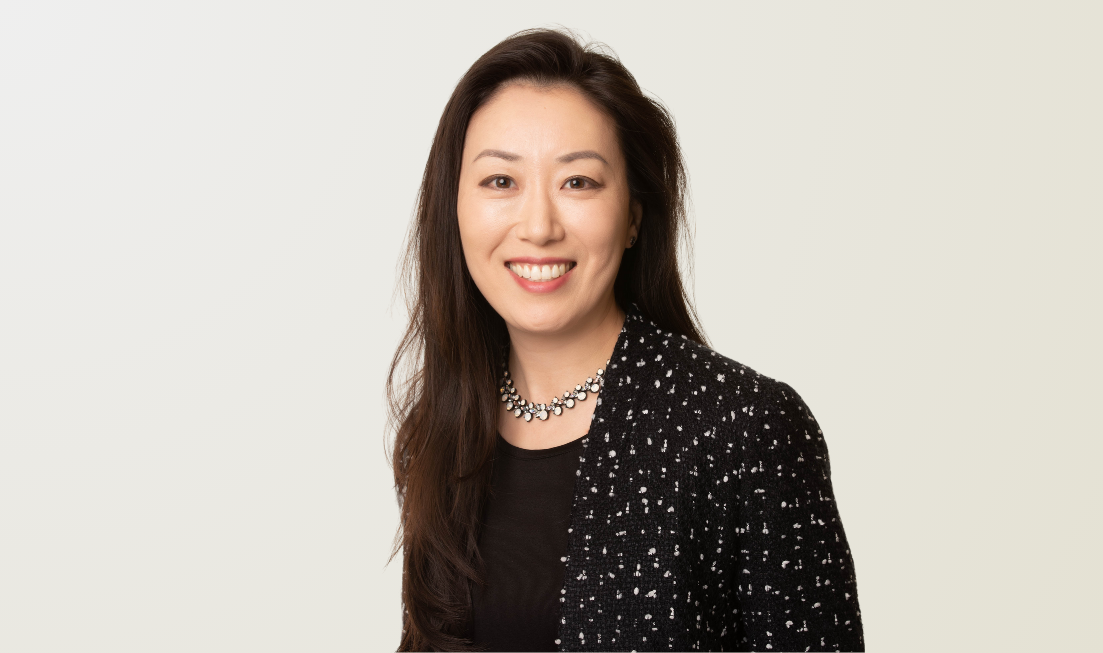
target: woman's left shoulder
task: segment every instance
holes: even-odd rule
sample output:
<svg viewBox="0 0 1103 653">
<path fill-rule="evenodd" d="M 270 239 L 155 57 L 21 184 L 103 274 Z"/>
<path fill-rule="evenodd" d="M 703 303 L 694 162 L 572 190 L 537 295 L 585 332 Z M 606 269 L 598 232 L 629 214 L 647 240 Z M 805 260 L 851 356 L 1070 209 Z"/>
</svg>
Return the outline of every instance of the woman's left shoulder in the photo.
<svg viewBox="0 0 1103 653">
<path fill-rule="evenodd" d="M 765 375 L 745 365 L 683 335 L 665 331 L 653 322 L 639 315 L 627 318 L 634 321 L 619 362 L 638 375 L 640 389 L 656 399 L 664 398 L 680 406 L 683 412 L 690 412 L 704 418 L 719 416 L 731 424 L 772 416 L 778 421 L 782 420 L 811 427 L 816 424 L 815 419 L 800 395 L 789 384 Z M 817 425 L 812 432 L 821 436 Z"/>
</svg>

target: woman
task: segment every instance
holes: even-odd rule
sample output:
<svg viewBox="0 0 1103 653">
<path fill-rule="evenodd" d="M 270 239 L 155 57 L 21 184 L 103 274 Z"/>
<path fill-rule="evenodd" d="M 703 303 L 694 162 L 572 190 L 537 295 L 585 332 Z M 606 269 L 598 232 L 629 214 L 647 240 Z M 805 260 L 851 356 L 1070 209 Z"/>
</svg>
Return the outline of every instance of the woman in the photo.
<svg viewBox="0 0 1103 653">
<path fill-rule="evenodd" d="M 462 78 L 443 112 L 425 170 L 406 262 L 411 294 L 409 328 L 393 362 L 388 391 L 397 434 L 393 462 L 402 519 L 404 629 L 400 649 L 581 650 L 861 649 L 863 644 L 853 564 L 831 490 L 826 444 L 811 413 L 793 389 L 709 350 L 681 281 L 676 247 L 684 231 L 684 170 L 672 119 L 660 105 L 646 97 L 621 63 L 557 31 L 533 30 L 508 38 L 481 57 Z M 396 381 L 405 364 L 409 381 Z"/>
</svg>

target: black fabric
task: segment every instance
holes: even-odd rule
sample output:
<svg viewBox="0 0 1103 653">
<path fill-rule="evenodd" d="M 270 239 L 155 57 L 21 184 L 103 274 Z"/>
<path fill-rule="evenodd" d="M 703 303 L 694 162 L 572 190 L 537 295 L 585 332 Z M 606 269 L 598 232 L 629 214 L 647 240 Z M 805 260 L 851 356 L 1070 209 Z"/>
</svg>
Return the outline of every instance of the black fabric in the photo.
<svg viewBox="0 0 1103 653">
<path fill-rule="evenodd" d="M 472 634 L 474 643 L 490 651 L 553 651 L 558 649 L 559 612 L 569 525 L 582 444 L 581 439 L 545 450 L 524 450 L 509 444 L 499 435 L 490 493 L 484 507 L 483 527 L 480 533 L 479 549 L 485 563 L 486 587 L 474 587 L 472 594 Z"/>
<path fill-rule="evenodd" d="M 794 389 L 659 326 L 634 309 L 629 311 L 609 365 L 588 434 L 575 443 L 573 452 L 556 460 L 566 469 L 539 476 L 531 462 L 500 455 L 494 481 L 499 490 L 489 501 L 487 515 L 495 524 L 482 551 L 496 587 L 506 598 L 476 593 L 473 606 L 483 644 L 524 651 L 522 641 L 489 642 L 486 637 L 524 637 L 527 628 L 543 649 L 618 651 L 764 650 L 781 651 L 865 650 L 854 564 L 832 489 L 830 464 L 824 435 L 808 407 Z M 557 637 L 548 645 L 548 616 L 555 610 L 559 591 Z M 513 533 L 542 533 L 524 545 L 505 540 Z M 530 601 L 540 595 L 545 605 L 515 606 L 508 601 Z M 508 505 L 514 520 L 501 519 L 503 497 Z M 574 502 L 565 509 L 562 498 L 569 486 Z M 550 576 L 549 564 L 562 576 L 559 588 Z M 513 493 L 501 492 L 508 469 Z M 553 480 L 557 484 L 552 501 L 544 494 Z M 498 618 L 486 607 L 497 605 Z"/>
<path fill-rule="evenodd" d="M 588 434 L 584 437 L 568 539 L 558 645 L 561 650 L 758 650 L 789 651 L 862 650 L 864 645 L 854 565 L 832 489 L 828 452 L 824 436 L 810 410 L 794 389 L 663 328 L 632 309 L 617 342 Z"/>
</svg>

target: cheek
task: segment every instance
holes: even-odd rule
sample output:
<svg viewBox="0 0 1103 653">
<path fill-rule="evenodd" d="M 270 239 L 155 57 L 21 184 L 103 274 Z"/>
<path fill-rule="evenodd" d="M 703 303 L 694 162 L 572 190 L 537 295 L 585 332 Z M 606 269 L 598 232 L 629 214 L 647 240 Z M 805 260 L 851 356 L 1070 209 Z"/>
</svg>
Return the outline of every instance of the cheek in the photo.
<svg viewBox="0 0 1103 653">
<path fill-rule="evenodd" d="M 594 205 L 590 210 L 579 212 L 574 221 L 574 230 L 577 240 L 584 244 L 592 264 L 597 264 L 595 271 L 611 268 L 614 274 L 623 254 L 623 243 L 627 230 L 626 209 L 622 209 L 620 201 L 599 207 Z"/>
<path fill-rule="evenodd" d="M 477 202 L 468 194 L 461 191 L 458 196 L 457 211 L 458 226 L 464 251 L 469 256 L 475 254 L 480 248 L 480 238 L 486 234 L 482 224 L 486 221 Z"/>
<path fill-rule="evenodd" d="M 477 268 L 486 265 L 502 240 L 504 232 L 504 227 L 508 227 L 493 202 L 479 201 L 479 198 L 461 192 L 458 198 L 457 207 L 458 228 L 465 257 L 474 277 L 478 275 Z"/>
</svg>

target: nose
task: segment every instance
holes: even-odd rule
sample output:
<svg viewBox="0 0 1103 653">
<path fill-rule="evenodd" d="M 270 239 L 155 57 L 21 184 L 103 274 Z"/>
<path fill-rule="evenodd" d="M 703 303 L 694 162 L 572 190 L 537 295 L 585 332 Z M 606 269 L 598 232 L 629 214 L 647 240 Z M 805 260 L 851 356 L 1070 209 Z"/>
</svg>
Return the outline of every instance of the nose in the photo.
<svg viewBox="0 0 1103 653">
<path fill-rule="evenodd" d="M 564 235 L 564 230 L 554 201 L 550 194 L 541 188 L 532 188 L 534 192 L 528 193 L 520 208 L 519 220 L 516 229 L 517 237 L 538 246 L 543 246 L 562 239 Z"/>
</svg>

